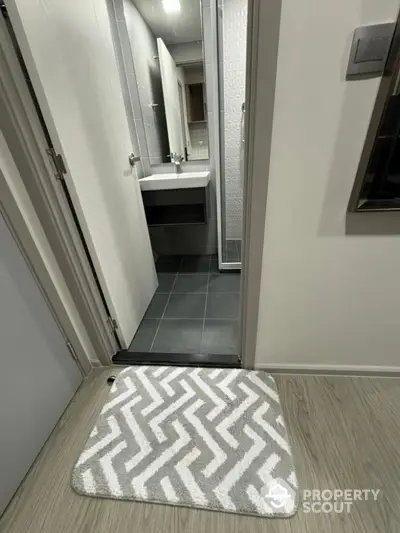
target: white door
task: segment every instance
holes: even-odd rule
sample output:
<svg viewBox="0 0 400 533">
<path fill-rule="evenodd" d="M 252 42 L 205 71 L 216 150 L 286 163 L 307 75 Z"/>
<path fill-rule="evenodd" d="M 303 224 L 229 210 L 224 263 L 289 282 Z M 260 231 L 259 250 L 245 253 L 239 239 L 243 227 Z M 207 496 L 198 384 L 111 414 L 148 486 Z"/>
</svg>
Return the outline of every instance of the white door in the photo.
<svg viewBox="0 0 400 533">
<path fill-rule="evenodd" d="M 0 362 L 0 515 L 23 479 L 37 455 L 70 401 L 82 380 L 82 375 L 68 350 L 64 339 L 12 235 L 0 213 Z"/>
<path fill-rule="evenodd" d="M 170 149 L 171 153 L 175 152 L 183 155 L 185 154 L 182 130 L 182 121 L 179 96 L 178 81 L 175 62 L 161 38 L 157 38 L 157 42 L 160 66 L 165 108 L 165 110 Z"/>
<path fill-rule="evenodd" d="M 138 178 L 127 160 L 132 149 L 115 56 L 106 1 L 54 0 L 47 2 L 40 0 L 9 0 L 6 5 L 56 151 L 63 154 L 67 168 L 65 178 L 108 306 L 118 325 L 117 333 L 123 347 L 128 347 L 156 290 L 157 280 Z"/>
</svg>

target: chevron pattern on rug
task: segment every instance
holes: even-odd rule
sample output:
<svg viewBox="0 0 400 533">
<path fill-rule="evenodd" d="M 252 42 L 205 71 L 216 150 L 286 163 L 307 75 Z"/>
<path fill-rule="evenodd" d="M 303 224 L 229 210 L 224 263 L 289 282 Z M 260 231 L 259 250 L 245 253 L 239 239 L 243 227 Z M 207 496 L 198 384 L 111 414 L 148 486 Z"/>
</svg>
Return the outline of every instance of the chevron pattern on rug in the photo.
<svg viewBox="0 0 400 533">
<path fill-rule="evenodd" d="M 296 509 L 297 482 L 275 381 L 266 372 L 232 369 L 138 366 L 124 369 L 117 377 L 110 391 L 109 398 L 103 408 L 73 471 L 72 484 L 76 491 L 86 495 L 127 500 L 135 500 L 198 507 L 223 511 L 279 517 L 292 516 Z M 277 501 L 271 491 L 277 490 L 284 490 L 284 497 Z"/>
</svg>

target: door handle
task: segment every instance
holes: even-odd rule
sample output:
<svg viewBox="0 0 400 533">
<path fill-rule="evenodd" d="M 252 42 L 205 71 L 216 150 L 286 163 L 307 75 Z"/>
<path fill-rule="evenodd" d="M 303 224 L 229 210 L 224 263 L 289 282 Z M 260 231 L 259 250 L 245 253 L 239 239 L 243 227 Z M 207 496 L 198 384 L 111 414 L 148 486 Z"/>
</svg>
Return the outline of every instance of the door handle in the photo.
<svg viewBox="0 0 400 533">
<path fill-rule="evenodd" d="M 134 153 L 131 153 L 128 157 L 129 162 L 132 168 L 135 164 L 135 162 L 141 161 L 140 160 L 140 156 L 135 156 Z"/>
</svg>

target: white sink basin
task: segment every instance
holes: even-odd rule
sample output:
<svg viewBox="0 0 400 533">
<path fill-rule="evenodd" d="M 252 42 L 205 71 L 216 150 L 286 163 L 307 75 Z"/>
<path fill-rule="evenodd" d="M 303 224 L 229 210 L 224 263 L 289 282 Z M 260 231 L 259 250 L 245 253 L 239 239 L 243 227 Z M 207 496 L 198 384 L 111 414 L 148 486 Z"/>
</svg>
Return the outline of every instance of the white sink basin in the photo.
<svg viewBox="0 0 400 533">
<path fill-rule="evenodd" d="M 209 171 L 204 171 L 202 172 L 183 172 L 178 174 L 174 173 L 162 174 L 157 174 L 142 178 L 139 180 L 140 186 L 142 191 L 167 190 L 174 189 L 181 189 L 206 187 L 210 180 L 210 175 Z"/>
</svg>

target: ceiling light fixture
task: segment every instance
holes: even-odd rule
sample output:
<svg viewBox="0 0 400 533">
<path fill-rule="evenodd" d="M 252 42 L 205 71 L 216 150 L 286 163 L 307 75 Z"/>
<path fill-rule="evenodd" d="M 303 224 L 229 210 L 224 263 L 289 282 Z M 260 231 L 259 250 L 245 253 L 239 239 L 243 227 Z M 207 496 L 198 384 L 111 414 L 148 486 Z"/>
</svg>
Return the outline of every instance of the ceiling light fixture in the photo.
<svg viewBox="0 0 400 533">
<path fill-rule="evenodd" d="M 162 0 L 163 7 L 165 12 L 168 13 L 179 12 L 181 8 L 180 1 L 178 0 Z"/>
</svg>

